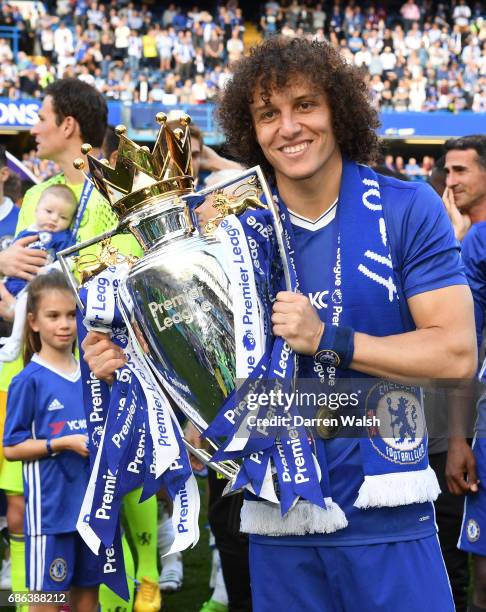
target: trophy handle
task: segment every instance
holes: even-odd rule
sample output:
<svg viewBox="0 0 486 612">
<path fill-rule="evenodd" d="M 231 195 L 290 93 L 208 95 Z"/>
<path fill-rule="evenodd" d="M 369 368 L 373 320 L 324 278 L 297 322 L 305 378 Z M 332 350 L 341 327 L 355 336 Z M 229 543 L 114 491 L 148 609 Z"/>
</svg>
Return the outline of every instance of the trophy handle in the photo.
<svg viewBox="0 0 486 612">
<path fill-rule="evenodd" d="M 201 448 L 196 448 L 183 437 L 183 442 L 190 453 L 191 453 L 205 465 L 220 473 L 231 481 L 233 481 L 237 475 L 238 469 L 236 469 L 228 462 L 213 462 L 211 459 L 211 455 Z"/>
<path fill-rule="evenodd" d="M 283 237 L 283 228 L 279 214 L 271 193 L 260 166 L 252 168 L 257 175 L 270 210 L 272 214 L 276 230 L 276 236 L 280 257 L 282 261 L 285 284 L 287 291 L 291 291 L 291 287 L 290 274 L 286 252 Z"/>
<path fill-rule="evenodd" d="M 76 279 L 67 260 L 69 256 L 97 243 L 110 238 L 117 234 L 121 233 L 124 229 L 124 225 L 121 224 L 116 227 L 102 234 L 88 240 L 76 244 L 61 251 L 57 254 L 62 270 L 66 277 L 70 286 L 74 293 L 77 305 L 83 312 L 84 307 L 79 297 L 78 290 L 79 284 Z"/>
<path fill-rule="evenodd" d="M 280 217 L 267 182 L 262 170 L 260 166 L 254 166 L 233 177 L 230 182 L 226 179 L 207 188 L 197 192 L 197 195 L 204 196 L 226 187 L 230 184 L 240 181 L 248 177 L 256 175 L 261 186 L 268 207 L 272 215 L 276 231 L 277 244 L 283 269 L 286 290 L 291 291 L 291 286 L 290 275 L 286 253 L 283 236 L 283 229 Z"/>
<path fill-rule="evenodd" d="M 245 490 L 242 488 L 234 489 L 233 486 L 237 476 L 239 468 L 239 466 L 233 462 L 211 462 L 211 455 L 202 449 L 197 449 L 183 437 L 183 441 L 188 451 L 198 458 L 203 464 L 223 475 L 228 481 L 222 493 L 222 496 L 227 497 L 237 494 Z M 236 465 L 236 469 L 231 465 L 232 464 Z"/>
</svg>

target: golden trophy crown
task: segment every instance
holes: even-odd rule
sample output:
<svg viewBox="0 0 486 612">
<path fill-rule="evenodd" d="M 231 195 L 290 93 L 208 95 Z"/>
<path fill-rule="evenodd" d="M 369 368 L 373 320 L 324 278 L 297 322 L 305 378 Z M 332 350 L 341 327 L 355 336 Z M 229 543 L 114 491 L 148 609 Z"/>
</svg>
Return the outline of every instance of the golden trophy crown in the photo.
<svg viewBox="0 0 486 612">
<path fill-rule="evenodd" d="M 192 174 L 192 164 L 190 130 L 190 116 L 184 115 L 168 124 L 167 116 L 163 112 L 156 114 L 156 120 L 160 127 L 152 152 L 147 146 L 138 145 L 126 136 L 127 128 L 123 125 L 116 126 L 115 131 L 119 138 L 119 143 L 115 168 L 111 167 L 107 159 L 99 159 L 89 153 L 92 149 L 91 144 L 83 144 L 80 151 L 87 156 L 88 164 L 86 178 L 92 182 L 100 193 L 106 198 L 121 222 L 129 215 L 145 206 L 154 198 L 163 199 L 188 193 L 194 191 L 194 178 Z M 73 162 L 75 169 L 86 170 L 86 165 L 84 159 L 78 158 Z"/>
</svg>

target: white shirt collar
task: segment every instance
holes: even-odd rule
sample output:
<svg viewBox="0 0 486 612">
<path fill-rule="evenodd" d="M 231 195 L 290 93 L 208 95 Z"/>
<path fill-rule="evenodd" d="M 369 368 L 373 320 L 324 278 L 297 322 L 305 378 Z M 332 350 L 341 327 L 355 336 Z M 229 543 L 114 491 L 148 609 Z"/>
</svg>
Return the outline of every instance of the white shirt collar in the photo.
<svg viewBox="0 0 486 612">
<path fill-rule="evenodd" d="M 326 226 L 334 220 L 337 211 L 338 199 L 336 199 L 330 207 L 317 219 L 313 221 L 303 216 L 289 210 L 289 217 L 292 224 L 294 225 L 310 231 L 316 231 L 321 229 Z"/>
<path fill-rule="evenodd" d="M 31 361 L 37 363 L 42 366 L 65 379 L 71 382 L 76 382 L 81 376 L 79 362 L 77 365 L 77 369 L 73 373 L 69 374 L 61 371 L 57 369 L 53 366 L 44 360 L 36 353 L 32 356 Z"/>
</svg>

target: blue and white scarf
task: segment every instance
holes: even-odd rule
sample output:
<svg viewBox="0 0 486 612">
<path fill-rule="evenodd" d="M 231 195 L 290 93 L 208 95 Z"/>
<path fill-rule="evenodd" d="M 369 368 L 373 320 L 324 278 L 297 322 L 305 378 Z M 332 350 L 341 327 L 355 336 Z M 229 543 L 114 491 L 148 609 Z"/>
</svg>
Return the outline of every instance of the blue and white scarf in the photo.
<svg viewBox="0 0 486 612">
<path fill-rule="evenodd" d="M 332 248 L 334 260 L 326 325 L 350 325 L 357 331 L 379 336 L 404 333 L 413 329 L 402 311 L 405 302 L 400 283 L 394 271 L 386 224 L 386 208 L 394 203 L 383 200 L 377 175 L 369 168 L 344 160 L 337 219 Z M 330 366 L 327 370 L 328 379 L 335 377 L 360 378 L 359 384 L 367 386 L 359 406 L 362 416 L 376 416 L 392 424 L 393 436 L 385 439 L 375 426 L 360 436 L 359 444 L 365 478 L 354 505 L 361 508 L 405 505 L 435 500 L 440 491 L 434 472 L 428 465 L 427 440 L 420 388 L 369 378 L 363 383 L 365 375 L 350 371 L 340 371 Z M 242 513 L 242 530 L 247 532 L 275 535 L 329 532 L 346 526 L 345 518 L 341 517 L 334 524 L 324 521 L 314 506 L 299 502 L 280 487 L 280 508 L 266 502 L 245 501 Z M 235 486 L 240 486 L 249 481 L 257 495 L 265 474 L 269 474 L 268 464 L 270 458 L 279 476 L 288 468 L 289 459 L 282 450 L 285 432 L 280 432 L 280 440 L 259 448 L 256 441 L 252 445 L 252 434 L 247 435 L 247 444 L 241 442 L 242 432 L 249 429 L 245 421 L 246 409 L 240 410 L 230 428 L 224 420 L 224 407 L 209 428 L 209 435 L 225 435 L 229 441 L 217 455 L 218 459 L 243 457 L 243 467 Z M 274 194 L 280 213 L 291 271 L 295 274 L 294 288 L 298 287 L 299 262 L 287 208 Z M 325 499 L 331 499 L 325 454 L 319 457 L 321 490 Z M 243 227 L 250 245 L 256 238 L 243 221 Z M 298 494 L 302 498 L 317 503 L 309 496 Z M 287 355 L 286 364 L 291 361 L 291 355 Z M 279 514 L 285 509 L 284 518 Z M 268 368 L 268 360 L 263 369 Z"/>
<path fill-rule="evenodd" d="M 284 516 L 283 520 L 289 529 L 297 529 L 308 524 L 311 531 L 328 533 L 346 527 L 347 521 L 341 509 L 332 499 L 326 465 L 324 455 L 319 466 L 307 429 L 302 426 L 285 426 L 274 428 L 264 436 L 259 428 L 249 427 L 249 418 L 252 414 L 245 400 L 250 391 L 266 389 L 286 393 L 291 389 L 295 368 L 295 356 L 287 343 L 281 338 L 273 338 L 269 332 L 271 324 L 271 307 L 277 292 L 282 289 L 282 271 L 276 254 L 277 248 L 271 212 L 258 210 L 242 215 L 239 219 L 231 215 L 222 221 L 216 234 L 223 244 L 232 282 L 237 372 L 237 378 L 243 381 L 242 386 L 230 396 L 205 433 L 207 437 L 227 439 L 214 456 L 215 461 L 242 457 L 243 463 L 232 489 L 244 487 L 266 501 L 269 512 Z M 287 246 L 286 254 L 292 289 L 299 289 L 293 250 Z M 267 416 L 269 408 L 263 407 L 258 410 L 258 417 Z M 273 407 L 275 416 L 284 417 L 282 407 Z M 275 471 L 277 481 L 278 495 L 275 490 L 272 475 Z M 289 410 L 292 417 L 298 413 L 293 405 Z M 269 523 L 262 517 L 262 528 Z M 306 500 L 306 504 L 297 504 L 298 500 Z"/>
</svg>

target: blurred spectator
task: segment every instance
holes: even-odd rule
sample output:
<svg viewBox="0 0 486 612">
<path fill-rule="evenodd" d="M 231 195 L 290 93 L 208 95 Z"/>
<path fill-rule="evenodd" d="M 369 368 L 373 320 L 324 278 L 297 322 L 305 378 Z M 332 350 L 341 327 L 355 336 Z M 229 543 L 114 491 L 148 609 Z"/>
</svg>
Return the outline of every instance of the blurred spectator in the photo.
<svg viewBox="0 0 486 612">
<path fill-rule="evenodd" d="M 466 32 L 468 28 L 470 19 L 472 14 L 470 7 L 466 4 L 465 0 L 459 0 L 458 4 L 454 8 L 452 16 L 455 25 L 459 28 L 461 32 Z"/>
<path fill-rule="evenodd" d="M 393 155 L 386 155 L 385 157 L 384 164 L 387 169 L 391 172 L 395 172 L 396 168 L 395 167 Z"/>
<path fill-rule="evenodd" d="M 405 4 L 400 8 L 400 13 L 403 19 L 404 26 L 407 30 L 412 27 L 412 25 L 419 22 L 421 16 L 419 6 L 412 0 L 407 0 Z"/>
<path fill-rule="evenodd" d="M 420 167 L 417 163 L 416 158 L 412 157 L 410 158 L 409 158 L 408 162 L 405 167 L 405 172 L 410 178 L 414 178 L 420 174 L 421 172 Z"/>
<path fill-rule="evenodd" d="M 395 170 L 400 173 L 405 174 L 404 161 L 402 156 L 397 156 L 395 159 Z"/>
<path fill-rule="evenodd" d="M 52 161 L 38 158 L 35 149 L 23 154 L 22 161 L 27 168 L 37 177 L 39 178 L 41 182 L 60 172 L 60 168 Z"/>
<path fill-rule="evenodd" d="M 235 61 L 237 61 L 242 57 L 244 49 L 243 41 L 239 37 L 239 29 L 237 26 L 232 32 L 231 37 L 226 44 L 226 48 L 229 65 L 230 64 Z"/>
</svg>

